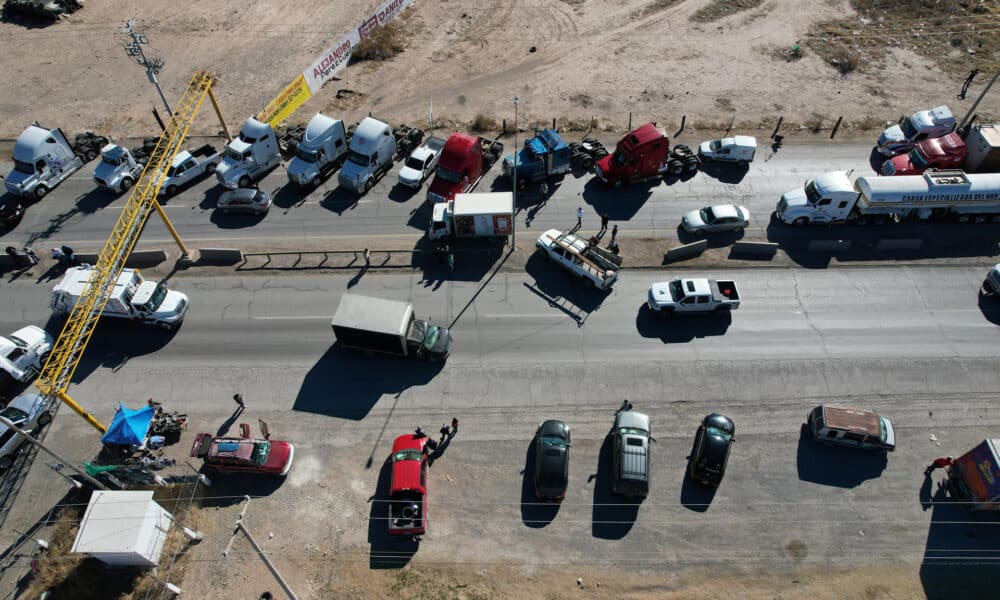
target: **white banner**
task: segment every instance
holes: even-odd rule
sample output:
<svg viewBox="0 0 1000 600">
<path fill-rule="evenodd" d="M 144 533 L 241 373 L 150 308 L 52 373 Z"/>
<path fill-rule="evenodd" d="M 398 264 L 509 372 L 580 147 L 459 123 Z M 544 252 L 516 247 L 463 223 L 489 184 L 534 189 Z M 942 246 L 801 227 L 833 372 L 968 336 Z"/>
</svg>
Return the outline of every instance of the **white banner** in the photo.
<svg viewBox="0 0 1000 600">
<path fill-rule="evenodd" d="M 360 40 L 376 27 L 383 25 L 392 19 L 413 2 L 413 0 L 388 0 L 370 14 L 355 30 L 345 35 L 342 39 L 322 53 L 303 73 L 305 79 L 310 91 L 314 94 L 341 69 L 347 64 L 352 52 Z"/>
</svg>

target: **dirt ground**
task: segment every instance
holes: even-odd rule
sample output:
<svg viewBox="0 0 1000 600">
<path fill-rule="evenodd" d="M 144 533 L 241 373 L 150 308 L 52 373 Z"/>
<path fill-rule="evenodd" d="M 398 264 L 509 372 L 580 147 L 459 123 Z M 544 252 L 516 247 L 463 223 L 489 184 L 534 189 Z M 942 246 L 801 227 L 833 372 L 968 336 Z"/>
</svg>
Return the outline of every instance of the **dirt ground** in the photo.
<svg viewBox="0 0 1000 600">
<path fill-rule="evenodd" d="M 853 16 L 847 0 L 827 0 L 805 4 L 798 0 L 743 1 L 729 6 L 747 7 L 726 17 L 717 0 L 484 0 L 417 0 L 403 15 L 408 49 L 385 63 L 364 62 L 348 67 L 291 118 L 304 121 L 318 109 L 352 122 L 369 112 L 396 123 L 426 124 L 432 104 L 435 122 L 446 127 L 467 124 L 479 114 L 512 121 L 514 95 L 520 98 L 520 125 L 550 122 L 552 118 L 582 126 L 595 116 L 603 129 L 622 132 L 630 121 L 657 120 L 672 129 L 686 114 L 688 131 L 723 128 L 733 120 L 736 128 L 769 131 L 779 115 L 785 117 L 785 132 L 817 126 L 827 128 L 842 115 L 846 132 L 946 102 L 959 114 L 969 107 L 988 74 L 982 73 L 965 101 L 955 99 L 967 70 L 964 62 L 956 62 L 955 72 L 942 72 L 895 35 L 882 65 L 844 76 L 807 47 L 804 58 L 787 62 L 783 54 L 818 23 Z M 167 61 L 160 77 L 169 98 L 177 99 L 195 69 L 208 68 L 220 77 L 217 92 L 231 129 L 262 108 L 289 81 L 376 3 L 367 0 L 274 2 L 210 0 L 193 3 L 150 3 L 137 0 L 89 0 L 83 9 L 46 28 L 29 28 L 20 23 L 0 22 L 1 74 L 6 93 L 0 95 L 0 137 L 14 137 L 33 119 L 74 132 L 88 128 L 118 137 L 150 133 L 156 128 L 150 110 L 161 103 L 142 70 L 123 51 L 122 21 L 133 16 L 148 37 L 147 54 Z M 219 130 L 206 106 L 191 133 Z M 963 47 L 952 50 L 961 59 Z"/>
</svg>

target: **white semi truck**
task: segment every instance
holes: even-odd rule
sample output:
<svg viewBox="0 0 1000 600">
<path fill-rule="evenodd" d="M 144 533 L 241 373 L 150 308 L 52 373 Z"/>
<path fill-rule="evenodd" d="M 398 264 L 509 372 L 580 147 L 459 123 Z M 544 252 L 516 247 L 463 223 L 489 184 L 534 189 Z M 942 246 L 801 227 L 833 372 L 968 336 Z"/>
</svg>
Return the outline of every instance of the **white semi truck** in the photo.
<svg viewBox="0 0 1000 600">
<path fill-rule="evenodd" d="M 783 222 L 799 226 L 814 224 L 848 223 L 857 224 L 896 222 L 909 218 L 925 219 L 950 217 L 960 222 L 985 222 L 1000 223 L 1000 173 L 971 173 L 954 170 L 943 171 L 926 171 L 922 175 L 904 176 L 862 176 L 852 183 L 847 172 L 839 171 L 826 173 L 806 182 L 804 187 L 784 193 L 776 206 L 776 216 Z"/>
<path fill-rule="evenodd" d="M 281 159 L 281 152 L 275 132 L 270 125 L 250 117 L 244 123 L 237 139 L 233 140 L 225 147 L 223 161 L 216 167 L 216 175 L 220 184 L 228 189 L 246 188 L 261 178 L 271 169 L 279 164 Z"/>
<path fill-rule="evenodd" d="M 106 317 L 128 319 L 170 330 L 176 329 L 181 323 L 189 306 L 188 297 L 183 293 L 168 289 L 164 283 L 145 280 L 137 269 L 123 269 L 110 293 L 102 315 Z M 79 266 L 68 269 L 63 278 L 54 288 L 51 297 L 51 307 L 54 313 L 61 315 L 68 315 L 88 286 L 94 271 L 92 266 Z"/>
<path fill-rule="evenodd" d="M 360 123 L 351 139 L 346 162 L 338 174 L 338 183 L 342 187 L 360 195 L 365 194 L 392 167 L 397 150 L 395 137 L 389 125 L 371 117 L 366 117 Z"/>
<path fill-rule="evenodd" d="M 45 129 L 36 125 L 31 125 L 18 137 L 13 151 L 14 169 L 6 178 L 5 185 L 7 192 L 17 196 L 41 199 L 51 190 L 83 166 L 84 162 L 82 158 L 76 155 L 73 148 L 60 129 Z"/>
<path fill-rule="evenodd" d="M 95 169 L 93 176 L 95 184 L 104 189 L 113 193 L 123 193 L 129 190 L 138 179 L 144 168 L 144 163 L 138 162 L 127 148 L 112 143 L 104 146 L 100 151 L 101 160 Z"/>
<path fill-rule="evenodd" d="M 458 193 L 453 201 L 434 204 L 432 218 L 427 235 L 431 239 L 440 239 L 448 236 L 459 237 L 497 237 L 510 235 L 512 231 L 514 215 L 512 192 L 496 192 L 492 193 Z"/>
<path fill-rule="evenodd" d="M 290 182 L 303 187 L 310 187 L 319 183 L 320 179 L 340 166 L 346 156 L 348 148 L 348 140 L 343 122 L 329 117 L 318 112 L 309 122 L 297 147 L 295 156 L 290 162 L 287 169 L 287 175 Z"/>
</svg>

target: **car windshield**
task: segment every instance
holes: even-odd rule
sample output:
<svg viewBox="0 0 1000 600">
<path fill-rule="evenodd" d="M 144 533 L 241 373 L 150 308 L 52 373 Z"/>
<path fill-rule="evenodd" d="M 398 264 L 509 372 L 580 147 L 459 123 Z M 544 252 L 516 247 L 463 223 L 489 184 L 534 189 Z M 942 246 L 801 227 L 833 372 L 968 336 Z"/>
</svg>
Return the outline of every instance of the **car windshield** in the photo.
<svg viewBox="0 0 1000 600">
<path fill-rule="evenodd" d="M 620 166 L 624 166 L 626 161 L 625 155 L 620 149 L 616 149 L 613 155 L 613 162 Z"/>
<path fill-rule="evenodd" d="M 4 417 L 16 423 L 26 420 L 28 416 L 27 413 L 15 407 L 9 406 L 0 411 L 0 416 Z"/>
<path fill-rule="evenodd" d="M 368 167 L 370 163 L 370 160 L 368 156 L 354 150 L 349 150 L 348 155 L 348 161 L 362 167 Z"/>
<path fill-rule="evenodd" d="M 817 188 L 814 181 L 809 181 L 805 187 L 805 193 L 810 204 L 811 203 L 815 203 L 819 201 L 822 197 L 822 195 Z"/>
<path fill-rule="evenodd" d="M 437 178 L 450 183 L 455 183 L 459 182 L 461 176 L 458 172 L 447 169 L 439 166 L 436 173 L 436 178 Z"/>
<path fill-rule="evenodd" d="M 10 335 L 6 337 L 15 345 L 21 348 L 28 348 L 28 343 L 20 338 L 14 335 Z"/>
<path fill-rule="evenodd" d="M 269 441 L 259 441 L 254 443 L 254 446 L 251 458 L 252 463 L 257 466 L 261 466 L 266 463 L 269 455 L 271 445 Z"/>
<path fill-rule="evenodd" d="M 721 429 L 715 427 L 706 427 L 706 432 L 708 435 L 717 436 L 727 441 L 731 440 L 732 436 L 727 432 Z"/>
<path fill-rule="evenodd" d="M 906 139 L 912 139 L 916 137 L 919 133 L 918 129 L 914 126 L 911 119 L 906 119 L 899 125 Z"/>
<path fill-rule="evenodd" d="M 167 288 L 161 283 L 159 283 L 154 290 L 149 299 L 145 304 L 146 309 L 151 312 L 155 312 L 160 306 L 164 300 L 167 294 Z"/>
<path fill-rule="evenodd" d="M 426 350 L 432 350 L 439 338 L 440 334 L 440 328 L 433 325 L 428 325 L 422 344 Z"/>
<path fill-rule="evenodd" d="M 917 168 L 926 168 L 928 165 L 928 161 L 921 155 L 919 151 L 915 148 L 907 155 L 912 165 Z"/>
<path fill-rule="evenodd" d="M 394 453 L 392 457 L 393 463 L 406 460 L 413 460 L 420 461 L 422 458 L 422 451 L 417 449 L 409 449 L 403 450 Z"/>
<path fill-rule="evenodd" d="M 412 157 L 408 157 L 405 163 L 405 167 L 419 171 L 423 169 L 424 164 L 422 160 Z"/>
<path fill-rule="evenodd" d="M 684 297 L 684 293 L 681 281 L 678 280 L 670 282 L 669 287 L 670 294 L 673 301 L 678 302 Z"/>
<path fill-rule="evenodd" d="M 14 170 L 21 173 L 30 175 L 35 173 L 35 168 L 33 164 L 17 160 L 13 161 L 15 162 Z"/>
<path fill-rule="evenodd" d="M 710 207 L 701 210 L 699 213 L 704 223 L 710 223 L 715 220 L 715 216 Z"/>
<path fill-rule="evenodd" d="M 887 438 L 887 431 L 884 419 L 883 420 L 880 416 L 879 420 L 880 434 L 880 440 L 885 442 Z"/>
<path fill-rule="evenodd" d="M 310 150 L 299 146 L 296 151 L 296 156 L 302 160 L 310 163 L 314 163 L 318 161 L 319 152 L 316 150 Z"/>
<path fill-rule="evenodd" d="M 644 430 L 639 428 L 629 427 L 619 427 L 618 431 L 620 435 L 633 435 L 644 436 L 648 433 Z"/>
<path fill-rule="evenodd" d="M 709 146 L 710 150 L 714 152 L 719 150 L 721 148 L 722 144 L 721 145 L 721 140 L 714 140 L 710 142 Z"/>
<path fill-rule="evenodd" d="M 540 442 L 542 446 L 547 446 L 566 447 L 566 441 L 562 438 L 554 436 L 544 436 L 540 438 Z"/>
</svg>

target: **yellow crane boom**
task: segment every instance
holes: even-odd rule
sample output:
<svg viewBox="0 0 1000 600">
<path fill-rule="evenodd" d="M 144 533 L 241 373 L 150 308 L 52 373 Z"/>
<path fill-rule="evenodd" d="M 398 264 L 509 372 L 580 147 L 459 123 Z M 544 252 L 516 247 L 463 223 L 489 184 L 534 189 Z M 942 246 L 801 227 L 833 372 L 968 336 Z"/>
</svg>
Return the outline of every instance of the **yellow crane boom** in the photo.
<svg viewBox="0 0 1000 600">
<path fill-rule="evenodd" d="M 188 130 L 206 96 L 210 96 L 218 113 L 218 106 L 211 89 L 213 77 L 207 70 L 198 70 L 175 107 L 175 111 L 148 160 L 94 266 L 89 283 L 69 315 L 35 384 L 47 398 L 57 397 L 103 433 L 107 428 L 69 397 L 68 388 L 115 284 L 151 213 L 157 211 L 185 255 L 187 250 L 157 200 L 159 189 L 164 179 L 161 175 L 182 147 Z"/>
</svg>

